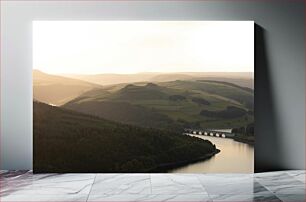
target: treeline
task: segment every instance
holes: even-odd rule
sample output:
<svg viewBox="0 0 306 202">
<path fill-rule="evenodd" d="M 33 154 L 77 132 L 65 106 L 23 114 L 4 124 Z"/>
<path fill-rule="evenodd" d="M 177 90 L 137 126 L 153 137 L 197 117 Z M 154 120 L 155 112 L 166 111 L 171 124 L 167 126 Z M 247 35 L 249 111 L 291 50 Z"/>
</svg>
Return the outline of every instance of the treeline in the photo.
<svg viewBox="0 0 306 202">
<path fill-rule="evenodd" d="M 202 98 L 199 98 L 196 97 L 192 98 L 192 101 L 200 105 L 210 105 L 210 102 Z"/>
<path fill-rule="evenodd" d="M 170 130 L 179 131 L 183 131 L 183 126 L 178 123 L 174 120 L 171 119 L 167 116 L 157 112 L 156 110 L 148 108 L 141 106 L 133 105 L 127 102 L 119 102 L 101 101 L 94 100 L 85 102 L 77 103 L 68 103 L 62 106 L 64 108 L 80 112 L 86 114 L 91 114 L 103 118 L 117 122 L 134 125 L 141 127 L 156 128 Z"/>
<path fill-rule="evenodd" d="M 169 100 L 174 101 L 182 101 L 188 99 L 184 96 L 180 95 L 171 95 L 170 97 L 169 95 Z"/>
<path fill-rule="evenodd" d="M 202 110 L 200 113 L 200 115 L 212 118 L 225 118 L 223 119 L 237 118 L 242 116 L 246 114 L 247 112 L 246 110 L 236 107 L 232 106 L 228 106 L 225 110 L 216 111 Z"/>
<path fill-rule="evenodd" d="M 37 172 L 139 172 L 147 172 L 163 164 L 196 159 L 216 151 L 216 147 L 209 141 L 169 131 L 140 127 L 129 125 L 121 124 L 61 108 L 51 106 L 41 103 L 34 102 L 34 171 Z"/>
<path fill-rule="evenodd" d="M 191 101 L 200 105 L 210 105 L 210 102 L 202 98 L 197 97 L 193 97 L 192 96 Z M 187 97 L 186 97 L 182 95 L 171 95 L 170 97 L 169 95 L 169 100 L 174 101 L 184 101 L 188 100 Z"/>
<path fill-rule="evenodd" d="M 232 129 L 232 133 L 245 135 L 254 136 L 254 123 L 251 123 L 246 126 L 238 128 L 234 128 Z"/>
</svg>

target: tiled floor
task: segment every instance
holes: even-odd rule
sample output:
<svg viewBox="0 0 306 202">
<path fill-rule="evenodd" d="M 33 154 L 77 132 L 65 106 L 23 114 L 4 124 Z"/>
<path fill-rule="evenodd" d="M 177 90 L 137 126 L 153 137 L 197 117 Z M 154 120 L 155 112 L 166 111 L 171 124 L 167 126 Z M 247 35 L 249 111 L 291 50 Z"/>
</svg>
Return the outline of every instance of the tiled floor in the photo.
<svg viewBox="0 0 306 202">
<path fill-rule="evenodd" d="M 37 174 L 33 175 L 30 171 L 1 171 L 0 194 L 0 201 L 59 201 L 63 202 L 78 201 L 108 202 L 115 201 L 149 201 L 153 202 L 166 201 L 184 202 L 213 201 L 229 201 L 233 202 L 240 201 L 246 202 L 251 201 L 269 201 L 300 202 L 305 201 L 305 171 L 286 171 L 252 174 Z"/>
</svg>

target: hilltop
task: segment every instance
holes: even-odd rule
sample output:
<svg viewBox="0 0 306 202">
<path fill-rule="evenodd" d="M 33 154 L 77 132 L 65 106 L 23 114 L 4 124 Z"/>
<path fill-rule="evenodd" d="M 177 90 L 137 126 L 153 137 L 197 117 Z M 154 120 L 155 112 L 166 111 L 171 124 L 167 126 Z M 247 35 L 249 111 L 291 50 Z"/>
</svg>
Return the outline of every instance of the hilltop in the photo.
<svg viewBox="0 0 306 202">
<path fill-rule="evenodd" d="M 33 93 L 34 99 L 48 104 L 57 105 L 61 105 L 71 100 L 88 91 L 95 88 L 99 88 L 102 86 L 95 84 L 80 80 L 54 75 L 48 74 L 38 70 L 33 70 Z"/>
<path fill-rule="evenodd" d="M 252 89 L 246 87 L 242 87 L 232 83 L 208 80 L 185 81 L 179 80 L 174 81 L 154 83 L 150 82 L 135 83 L 125 85 L 121 84 L 117 86 L 107 87 L 100 90 L 90 91 L 67 103 L 63 107 L 69 109 L 102 117 L 110 120 L 146 127 L 173 129 L 180 129 L 188 127 L 218 128 L 239 127 L 247 124 L 253 122 L 254 93 Z M 215 114 L 232 113 L 237 114 L 234 116 L 215 116 Z"/>
</svg>

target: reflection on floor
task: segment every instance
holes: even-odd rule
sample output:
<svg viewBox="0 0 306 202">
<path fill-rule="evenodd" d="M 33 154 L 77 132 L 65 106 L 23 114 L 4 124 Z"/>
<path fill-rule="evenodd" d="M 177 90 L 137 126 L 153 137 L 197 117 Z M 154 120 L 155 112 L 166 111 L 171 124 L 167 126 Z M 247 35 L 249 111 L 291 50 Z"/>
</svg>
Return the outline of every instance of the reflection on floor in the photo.
<svg viewBox="0 0 306 202">
<path fill-rule="evenodd" d="M 31 171 L 1 171 L 0 196 L 0 201 L 62 201 L 97 201 L 95 202 L 112 201 L 150 201 L 154 202 L 163 201 L 187 202 L 208 201 L 230 201 L 234 202 L 239 201 L 285 201 L 300 202 L 305 201 L 305 171 L 286 171 L 252 174 L 37 174 L 33 175 Z"/>
</svg>

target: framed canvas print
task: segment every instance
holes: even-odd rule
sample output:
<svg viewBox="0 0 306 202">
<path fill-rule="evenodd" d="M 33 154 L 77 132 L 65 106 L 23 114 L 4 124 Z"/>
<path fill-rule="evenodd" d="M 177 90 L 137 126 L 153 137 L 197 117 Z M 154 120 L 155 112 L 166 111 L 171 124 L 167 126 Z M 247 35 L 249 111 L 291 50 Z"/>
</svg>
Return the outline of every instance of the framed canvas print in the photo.
<svg viewBox="0 0 306 202">
<path fill-rule="evenodd" d="M 69 172 L 136 173 L 153 172 L 188 173 L 253 173 L 254 167 L 254 21 L 33 21 L 33 120 L 34 172 Z"/>
</svg>

